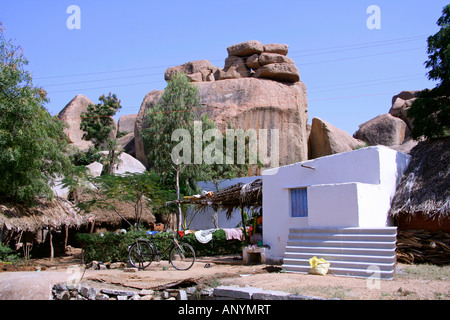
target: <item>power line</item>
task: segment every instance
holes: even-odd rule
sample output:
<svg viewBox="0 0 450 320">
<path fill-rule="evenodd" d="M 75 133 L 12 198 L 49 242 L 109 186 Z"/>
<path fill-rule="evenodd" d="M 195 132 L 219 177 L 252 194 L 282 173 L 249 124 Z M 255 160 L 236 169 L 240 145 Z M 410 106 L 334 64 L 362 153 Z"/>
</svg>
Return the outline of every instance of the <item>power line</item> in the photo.
<svg viewBox="0 0 450 320">
<path fill-rule="evenodd" d="M 349 85 L 365 83 L 371 82 L 375 82 L 389 80 L 403 78 L 414 77 L 423 75 L 422 73 L 418 73 L 416 74 L 404 75 L 400 76 L 390 77 L 386 78 L 374 79 L 363 81 L 350 82 L 339 84 L 333 83 L 333 84 L 317 86 L 313 86 L 312 88 L 308 88 L 308 93 L 310 89 L 315 89 L 333 87 L 343 85 Z"/>
<path fill-rule="evenodd" d="M 40 80 L 45 79 L 64 78 L 68 77 L 85 76 L 101 74 L 116 73 L 132 71 L 137 71 L 150 69 L 163 68 L 167 68 L 172 66 L 167 65 L 165 66 L 156 66 L 144 67 L 129 69 L 124 69 L 107 71 L 93 72 L 89 73 L 85 73 L 66 75 L 51 76 L 41 77 L 37 77 L 33 79 Z"/>
<path fill-rule="evenodd" d="M 341 49 L 329 51 L 314 53 L 291 56 L 292 58 L 299 57 L 304 57 L 320 55 L 333 53 L 352 50 L 357 50 L 375 47 L 386 45 L 392 45 L 392 41 L 388 43 L 382 44 L 374 44 L 362 46 L 356 46 L 351 48 Z M 420 40 L 422 40 L 421 38 L 419 39 L 410 40 L 398 41 L 394 43 L 396 44 Z"/>
<path fill-rule="evenodd" d="M 133 78 L 146 77 L 157 75 L 161 76 L 161 73 L 152 73 L 154 74 L 149 74 L 130 76 L 123 77 L 109 78 L 93 80 L 81 81 L 67 83 L 63 83 L 55 84 L 45 85 L 45 87 L 50 87 L 68 85 L 79 84 L 96 82 L 107 81 L 120 80 Z"/>
<path fill-rule="evenodd" d="M 414 41 L 423 39 L 427 37 L 428 36 L 423 35 L 421 36 L 416 36 L 386 40 L 381 41 L 369 42 L 355 44 L 341 45 L 337 46 L 329 47 L 314 49 L 308 49 L 296 51 L 288 51 L 291 53 L 307 52 L 316 51 L 320 51 L 332 49 L 349 48 L 348 50 L 352 50 L 353 48 L 351 47 L 360 46 L 367 46 L 365 47 L 374 46 L 381 46 L 390 44 L 394 43 L 394 44 L 402 42 Z"/>
<path fill-rule="evenodd" d="M 381 41 L 373 42 L 369 42 L 353 44 L 337 46 L 328 47 L 316 49 L 311 49 L 295 51 L 291 51 L 290 53 L 308 52 L 316 51 L 320 51 L 334 49 L 343 49 L 337 51 L 343 51 L 354 50 L 371 47 L 388 45 L 389 44 L 394 44 L 404 42 L 420 40 L 426 36 L 413 36 L 415 37 L 410 37 L 393 39 Z M 175 65 L 162 65 L 158 66 L 150 66 L 135 68 L 123 69 L 106 71 L 102 71 L 86 73 L 64 75 L 48 76 L 42 77 L 38 77 L 34 78 L 35 80 L 50 79 L 64 78 L 68 77 L 87 76 L 95 75 L 100 74 L 119 73 L 124 72 L 146 70 L 150 69 L 165 68 L 173 67 Z M 338 52 L 336 51 L 328 51 L 330 52 L 311 54 L 309 55 L 313 55 L 331 53 Z M 224 61 L 222 60 L 209 60 L 212 62 Z M 307 55 L 301 55 L 299 56 L 295 56 L 293 57 L 309 56 Z M 355 47 L 361 47 L 359 48 L 353 48 Z"/>
<path fill-rule="evenodd" d="M 59 93 L 72 92 L 77 92 L 91 90 L 104 89 L 120 87 L 134 86 L 139 85 L 149 84 L 154 83 L 158 83 L 162 82 L 162 80 L 160 81 L 153 81 L 136 83 L 117 85 L 113 85 L 101 87 L 88 88 L 80 89 L 74 89 L 62 90 L 58 91 L 46 92 L 49 94 Z"/>
<path fill-rule="evenodd" d="M 396 94 L 399 92 L 385 92 L 381 93 L 368 94 L 360 95 L 349 96 L 333 97 L 327 98 L 313 99 L 307 101 L 309 102 L 323 101 L 332 100 L 347 99 L 365 97 L 375 96 L 391 94 Z"/>
<path fill-rule="evenodd" d="M 423 47 L 415 47 L 417 48 L 412 48 L 399 50 L 379 53 L 362 55 L 350 57 L 327 60 L 314 62 L 306 63 L 301 64 L 301 66 L 311 65 L 325 63 L 342 61 L 368 57 L 377 56 L 388 54 L 398 53 L 403 52 L 410 51 L 414 50 L 423 49 Z"/>
<path fill-rule="evenodd" d="M 313 91 L 308 90 L 308 94 L 312 93 L 323 92 L 327 92 L 335 90 L 345 90 L 370 86 L 382 85 L 392 83 L 402 82 L 415 80 L 419 80 L 423 79 L 423 75 L 422 77 L 415 76 L 417 77 L 404 78 L 400 80 L 396 80 L 386 81 L 374 83 L 369 83 L 357 85 L 350 86 L 340 85 L 335 85 L 333 89 L 312 90 Z"/>
<path fill-rule="evenodd" d="M 414 50 L 423 49 L 421 46 L 416 48 L 411 48 L 393 51 L 383 52 L 373 54 L 369 54 L 350 57 L 334 59 L 330 60 L 325 60 L 307 63 L 301 64 L 301 66 L 311 65 L 318 64 L 356 59 L 382 55 L 389 54 L 399 53 Z M 52 94 L 55 93 L 71 92 L 76 91 L 92 90 L 119 87 L 123 87 L 137 85 L 147 84 L 154 83 L 159 83 L 163 81 L 161 80 L 159 81 L 143 82 L 130 84 L 118 85 L 112 85 L 108 86 L 91 88 L 79 89 L 72 89 L 49 92 L 47 92 Z M 114 80 L 128 78 L 143 77 L 147 75 L 140 75 L 138 76 L 132 76 L 119 78 L 107 79 L 95 80 L 83 81 L 61 84 L 62 85 L 89 83 L 95 82 L 102 81 Z M 157 75 L 159 74 L 150 74 L 147 76 Z M 48 85 L 51 86 L 59 86 L 57 85 Z"/>
</svg>

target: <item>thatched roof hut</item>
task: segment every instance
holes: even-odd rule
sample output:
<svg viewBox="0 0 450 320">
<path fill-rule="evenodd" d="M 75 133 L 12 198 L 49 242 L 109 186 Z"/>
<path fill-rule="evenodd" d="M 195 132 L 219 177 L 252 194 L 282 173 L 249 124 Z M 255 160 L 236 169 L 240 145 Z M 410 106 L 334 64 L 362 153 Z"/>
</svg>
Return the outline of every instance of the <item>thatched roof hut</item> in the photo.
<svg viewBox="0 0 450 320">
<path fill-rule="evenodd" d="M 96 227 L 103 228 L 110 230 L 124 228 L 128 228 L 126 221 L 132 224 L 136 223 L 136 214 L 135 207 L 132 203 L 128 202 L 109 199 L 106 204 L 98 206 L 93 206 L 86 212 L 93 217 L 92 220 Z M 153 225 L 156 221 L 155 216 L 153 215 L 151 207 L 143 203 L 142 210 L 140 217 L 140 222 L 149 225 Z M 92 192 L 80 191 L 77 196 L 77 202 L 87 202 L 92 200 L 95 196 Z"/>
<path fill-rule="evenodd" d="M 450 138 L 435 140 L 421 142 L 410 151 L 411 161 L 407 170 L 402 178 L 392 202 L 390 214 L 397 222 L 399 229 L 424 229 L 432 231 L 450 231 Z"/>
<path fill-rule="evenodd" d="M 53 200 L 37 199 L 35 206 L 29 207 L 4 201 L 0 205 L 0 217 L 1 227 L 5 228 L 10 231 L 19 232 L 23 231 L 28 232 L 34 232 L 48 227 L 56 229 L 66 226 L 73 228 L 78 228 L 87 224 L 92 216 L 88 214 L 82 214 L 67 200 L 56 196 Z"/>
</svg>

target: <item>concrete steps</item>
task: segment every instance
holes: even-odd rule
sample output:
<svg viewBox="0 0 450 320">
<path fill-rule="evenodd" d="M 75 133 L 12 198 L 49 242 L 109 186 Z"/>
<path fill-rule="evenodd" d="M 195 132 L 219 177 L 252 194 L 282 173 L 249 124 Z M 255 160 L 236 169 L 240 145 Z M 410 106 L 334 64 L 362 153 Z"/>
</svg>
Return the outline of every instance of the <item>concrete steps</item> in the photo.
<svg viewBox="0 0 450 320">
<path fill-rule="evenodd" d="M 290 229 L 288 240 L 283 261 L 283 268 L 288 272 L 308 273 L 310 269 L 309 259 L 314 256 L 324 259 L 330 263 L 329 274 L 345 276 L 362 277 L 378 277 L 384 279 L 392 279 L 395 267 L 396 231 L 396 227 L 387 227 L 385 228 L 332 228 L 310 229 Z"/>
</svg>

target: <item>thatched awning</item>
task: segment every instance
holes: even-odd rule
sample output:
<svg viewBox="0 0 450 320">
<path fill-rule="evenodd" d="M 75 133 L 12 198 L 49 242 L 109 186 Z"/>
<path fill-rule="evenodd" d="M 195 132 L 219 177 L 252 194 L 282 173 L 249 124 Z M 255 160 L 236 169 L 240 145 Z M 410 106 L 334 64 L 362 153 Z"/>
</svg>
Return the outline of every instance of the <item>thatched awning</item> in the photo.
<svg viewBox="0 0 450 320">
<path fill-rule="evenodd" d="M 64 225 L 77 228 L 87 224 L 92 216 L 88 214 L 82 214 L 68 201 L 59 197 L 57 197 L 51 200 L 39 199 L 34 207 L 4 202 L 0 204 L 0 227 L 4 227 L 9 230 L 18 231 L 27 231 L 34 232 L 46 227 L 59 228 Z"/>
<path fill-rule="evenodd" d="M 182 199 L 179 201 L 172 201 L 176 203 L 192 204 L 199 208 L 209 206 L 216 206 L 227 211 L 227 216 L 230 216 L 235 209 L 244 208 L 260 208 L 262 205 L 262 179 L 258 179 L 254 181 L 246 184 L 240 183 L 226 188 L 215 193 L 211 196 L 192 197 L 187 199 Z"/>
<path fill-rule="evenodd" d="M 96 225 L 107 225 L 111 227 L 120 227 L 124 219 L 135 222 L 136 218 L 135 207 L 132 203 L 113 199 L 108 199 L 106 204 L 99 206 L 92 206 L 87 212 L 94 217 Z M 144 203 L 143 204 L 141 222 L 148 224 L 156 223 L 156 219 L 152 212 L 152 208 Z M 89 202 L 98 194 L 93 191 L 89 192 L 81 190 L 77 196 L 77 202 Z M 103 199 L 100 195 L 98 199 Z"/>
<path fill-rule="evenodd" d="M 390 213 L 391 216 L 396 218 L 402 215 L 412 215 L 421 214 L 428 218 L 437 219 L 450 218 L 450 138 L 435 140 L 421 142 L 410 151 L 411 160 L 407 170 L 402 178 L 392 202 Z"/>
</svg>

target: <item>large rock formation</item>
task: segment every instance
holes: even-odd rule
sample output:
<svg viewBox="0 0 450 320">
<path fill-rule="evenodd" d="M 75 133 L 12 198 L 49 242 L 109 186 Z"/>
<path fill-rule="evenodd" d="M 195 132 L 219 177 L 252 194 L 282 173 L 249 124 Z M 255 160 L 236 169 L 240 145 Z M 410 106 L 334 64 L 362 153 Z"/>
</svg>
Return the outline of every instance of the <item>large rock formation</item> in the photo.
<svg viewBox="0 0 450 320">
<path fill-rule="evenodd" d="M 364 142 L 356 139 L 346 132 L 336 127 L 325 121 L 315 117 L 312 121 L 311 130 L 309 137 L 309 158 L 312 159 L 333 154 L 351 151 L 364 145 Z"/>
<path fill-rule="evenodd" d="M 409 109 L 417 98 L 420 92 L 421 91 L 403 91 L 392 97 L 392 105 L 388 114 L 382 114 L 360 125 L 358 130 L 354 133 L 354 137 L 362 140 L 371 145 L 384 145 L 401 152 L 408 153 L 419 142 L 414 140 L 410 136 L 411 131 L 413 128 L 413 119 L 409 118 L 407 114 Z"/>
<path fill-rule="evenodd" d="M 146 128 L 147 124 L 146 119 L 146 114 L 160 101 L 163 91 L 161 90 L 153 90 L 147 94 L 144 98 L 139 111 L 138 115 L 136 119 L 134 131 L 135 151 L 135 157 L 143 164 L 148 168 L 148 163 L 145 150 L 144 149 L 144 142 L 142 138 L 141 131 Z"/>
<path fill-rule="evenodd" d="M 306 87 L 299 79 L 298 70 L 291 59 L 286 56 L 289 46 L 282 44 L 272 44 L 264 45 L 258 41 L 249 41 L 226 48 L 229 55 L 226 59 L 224 68 L 213 67 L 207 60 L 192 61 L 180 66 L 169 68 L 165 73 L 165 79 L 169 80 L 175 72 L 185 72 L 198 89 L 204 111 L 214 120 L 218 128 L 224 130 L 230 122 L 235 129 L 279 129 L 279 166 L 301 161 L 308 159 L 308 152 L 306 127 L 308 118 L 307 111 L 307 98 Z M 140 133 L 145 124 L 144 117 L 160 99 L 163 91 L 154 90 L 145 96 L 136 120 L 135 135 L 136 157 L 143 163 L 147 165 L 143 143 Z"/>
<path fill-rule="evenodd" d="M 234 128 L 245 129 L 279 129 L 279 164 L 284 165 L 307 160 L 307 142 L 306 125 L 308 120 L 306 87 L 301 81 L 294 84 L 287 84 L 270 80 L 250 78 L 244 78 L 210 82 L 197 83 L 202 105 L 221 130 L 225 129 L 229 121 Z"/>
<path fill-rule="evenodd" d="M 146 169 L 144 165 L 139 161 L 130 155 L 126 153 L 121 153 L 118 159 L 118 163 L 112 171 L 116 174 L 124 174 L 128 172 L 131 173 L 141 173 L 145 172 Z M 99 151 L 102 155 L 106 156 L 108 155 L 108 151 Z"/>
<path fill-rule="evenodd" d="M 118 123 L 118 132 L 125 132 L 127 133 L 134 132 L 134 128 L 137 116 L 137 114 L 132 114 L 130 115 L 124 115 L 119 118 Z"/>
<path fill-rule="evenodd" d="M 93 145 L 92 142 L 83 140 L 82 137 L 84 133 L 80 128 L 81 120 L 81 114 L 87 111 L 89 104 L 94 104 L 90 99 L 83 95 L 79 94 L 72 99 L 60 112 L 58 116 L 61 121 L 69 126 L 64 130 L 69 140 L 71 145 L 75 146 L 81 150 L 85 151 Z"/>
<path fill-rule="evenodd" d="M 64 131 L 69 139 L 70 140 L 70 144 L 76 147 L 82 151 L 87 151 L 94 144 L 90 141 L 86 141 L 82 139 L 84 132 L 80 128 L 82 118 L 81 117 L 82 113 L 87 111 L 87 109 L 90 104 L 94 104 L 90 99 L 83 95 L 79 94 L 73 99 L 63 108 L 58 115 L 58 118 L 64 123 L 68 125 L 68 126 Z M 117 124 L 113 118 L 115 127 L 111 132 L 110 137 L 115 138 L 117 131 Z"/>
<path fill-rule="evenodd" d="M 413 119 L 409 118 L 407 114 L 409 109 L 417 98 L 420 92 L 421 91 L 402 91 L 402 92 L 394 96 L 392 100 L 392 106 L 388 113 L 393 116 L 401 119 L 407 124 L 407 130 L 406 135 L 408 136 L 413 128 Z"/>
<path fill-rule="evenodd" d="M 406 136 L 406 123 L 402 120 L 393 116 L 390 114 L 384 114 L 376 117 L 360 125 L 358 130 L 354 133 L 354 138 L 362 140 L 366 142 L 371 146 L 376 145 L 383 145 L 388 146 L 397 145 L 401 144 L 404 140 Z"/>
<path fill-rule="evenodd" d="M 189 77 L 192 82 L 211 81 L 215 81 L 215 74 L 219 68 L 214 66 L 207 60 L 199 60 L 197 61 L 188 62 L 180 66 L 171 67 L 167 69 L 164 76 L 166 81 L 169 81 L 173 75 L 180 72 L 185 73 Z"/>
<path fill-rule="evenodd" d="M 179 72 L 183 72 L 189 77 L 192 82 L 204 82 L 252 77 L 258 78 L 271 79 L 283 82 L 294 83 L 300 81 L 299 72 L 292 59 L 286 56 L 288 51 L 288 46 L 284 44 L 271 44 L 263 45 L 260 41 L 253 40 L 233 45 L 227 48 L 228 56 L 225 61 L 224 69 L 212 65 L 208 60 L 201 60 L 188 62 L 180 66 L 168 68 L 165 73 L 165 81 L 170 80 L 171 76 Z"/>
</svg>

